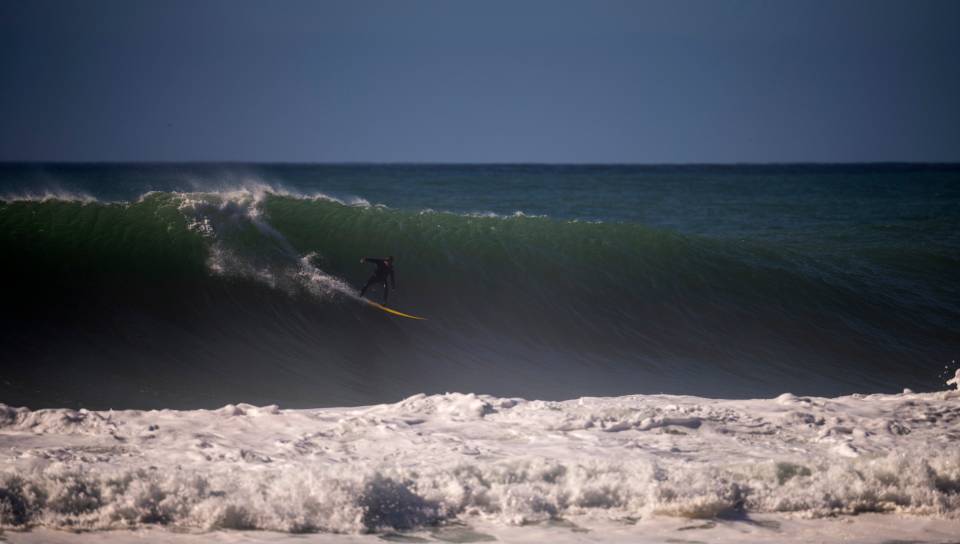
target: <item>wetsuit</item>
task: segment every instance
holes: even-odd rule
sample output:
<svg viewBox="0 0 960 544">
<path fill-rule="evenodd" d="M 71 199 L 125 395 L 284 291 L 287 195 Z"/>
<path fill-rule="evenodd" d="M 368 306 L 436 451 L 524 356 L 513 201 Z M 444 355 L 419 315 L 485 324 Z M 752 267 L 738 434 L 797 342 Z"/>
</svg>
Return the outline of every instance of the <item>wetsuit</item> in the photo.
<svg viewBox="0 0 960 544">
<path fill-rule="evenodd" d="M 391 260 L 386 259 L 368 258 L 364 258 L 361 262 L 372 263 L 376 264 L 376 269 L 374 273 L 366 283 L 360 292 L 361 298 L 368 288 L 375 284 L 382 283 L 384 288 L 384 303 L 388 301 L 389 289 L 387 282 L 389 276 L 391 286 L 396 290 L 394 271 L 393 265 Z"/>
</svg>

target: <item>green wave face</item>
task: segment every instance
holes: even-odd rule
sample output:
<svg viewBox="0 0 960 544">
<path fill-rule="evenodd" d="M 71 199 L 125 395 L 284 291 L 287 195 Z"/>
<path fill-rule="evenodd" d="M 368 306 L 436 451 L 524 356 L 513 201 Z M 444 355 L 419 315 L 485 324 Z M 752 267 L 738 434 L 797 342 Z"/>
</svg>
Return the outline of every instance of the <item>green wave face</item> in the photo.
<svg viewBox="0 0 960 544">
<path fill-rule="evenodd" d="M 196 274 L 203 271 L 207 248 L 200 235 L 188 227 L 187 219 L 168 195 L 151 195 L 141 201 L 131 204 L 109 204 L 57 201 L 0 203 L 0 241 L 5 257 L 18 264 L 13 272 L 29 277 L 39 274 L 58 274 L 65 281 L 78 276 L 88 280 L 100 280 L 123 274 L 132 274 L 145 279 Z"/>
<path fill-rule="evenodd" d="M 24 201 L 0 203 L 0 246 L 5 262 L 5 283 L 13 289 L 3 333 L 11 355 L 10 380 L 0 388 L 8 403 L 18 398 L 101 406 L 206 405 L 243 400 L 306 405 L 378 402 L 421 391 L 468 390 L 539 398 L 658 392 L 722 395 L 798 393 L 836 394 L 866 387 L 883 390 L 934 387 L 938 377 L 931 369 L 955 351 L 957 336 L 951 325 L 960 314 L 956 284 L 943 279 L 959 269 L 957 257 L 929 247 L 895 255 L 868 248 L 856 255 L 793 246 L 692 237 L 633 224 L 574 222 L 527 216 L 489 217 L 347 205 L 330 200 L 241 191 L 232 193 L 150 193 L 131 203 Z M 430 321 L 404 323 L 357 303 L 354 291 L 371 273 L 360 257 L 395 255 L 398 286 L 389 304 Z M 98 390 L 80 383 L 91 371 L 104 378 Z"/>
</svg>

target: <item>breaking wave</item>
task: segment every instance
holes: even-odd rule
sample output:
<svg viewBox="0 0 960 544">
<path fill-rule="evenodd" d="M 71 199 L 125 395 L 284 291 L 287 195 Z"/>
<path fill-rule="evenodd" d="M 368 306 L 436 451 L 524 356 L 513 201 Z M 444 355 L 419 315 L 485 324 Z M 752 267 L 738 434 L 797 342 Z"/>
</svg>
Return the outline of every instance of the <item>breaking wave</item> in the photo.
<svg viewBox="0 0 960 544">
<path fill-rule="evenodd" d="M 298 533 L 321 532 L 349 533 L 408 530 L 482 518 L 504 526 L 603 519 L 628 525 L 653 516 L 700 518 L 760 513 L 794 513 L 813 518 L 868 512 L 891 512 L 956 519 L 960 506 L 960 453 L 949 446 L 960 422 L 956 392 L 816 398 L 785 394 L 770 400 L 733 401 L 671 396 L 639 396 L 551 402 L 457 394 L 411 397 L 399 403 L 350 409 L 282 410 L 275 406 L 230 405 L 211 411 L 117 411 L 31 410 L 0 405 L 0 428 L 16 448 L 4 449 L 6 471 L 0 474 L 0 526 L 20 528 L 38 526 L 77 530 L 130 528 L 158 524 L 189 529 L 259 529 Z"/>
<path fill-rule="evenodd" d="M 957 255 L 921 245 L 893 252 L 867 247 L 857 254 L 814 248 L 804 251 L 770 242 L 710 239 L 625 223 L 561 221 L 542 216 L 397 210 L 359 199 L 300 194 L 262 184 L 197 192 L 149 192 L 130 202 L 102 202 L 83 195 L 44 194 L 12 196 L 0 202 L 0 250 L 4 256 L 4 283 L 12 294 L 0 333 L 9 362 L 0 391 L 6 402 L 97 407 L 204 407 L 238 400 L 299 406 L 363 404 L 393 400 L 421 391 L 472 390 L 510 396 L 549 398 L 664 391 L 719 396 L 777 394 L 785 383 L 804 393 L 838 394 L 861 390 L 930 389 L 940 381 L 936 371 L 956 356 L 960 292 L 952 272 L 960 268 Z M 390 305 L 429 319 L 425 323 L 400 321 L 359 303 L 355 291 L 369 273 L 360 256 L 396 255 L 398 290 L 391 294 Z"/>
</svg>

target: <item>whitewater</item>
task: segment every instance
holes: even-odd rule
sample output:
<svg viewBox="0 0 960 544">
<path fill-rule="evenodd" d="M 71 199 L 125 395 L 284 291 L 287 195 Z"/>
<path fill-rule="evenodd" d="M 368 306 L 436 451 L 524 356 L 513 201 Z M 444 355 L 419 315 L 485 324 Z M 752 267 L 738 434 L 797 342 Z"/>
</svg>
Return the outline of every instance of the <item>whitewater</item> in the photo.
<svg viewBox="0 0 960 544">
<path fill-rule="evenodd" d="M 915 542 L 941 542 L 960 532 L 960 391 L 819 398 L 785 394 L 766 400 L 728 400 L 666 395 L 543 401 L 470 394 L 416 395 L 396 403 L 361 407 L 288 410 L 275 406 L 229 405 L 213 410 L 35 410 L 0 405 L 0 517 L 10 542 L 85 541 L 83 535 L 68 538 L 49 531 L 125 530 L 120 533 L 91 533 L 97 540 L 130 541 L 143 538 L 189 543 L 215 531 L 217 542 L 271 541 L 276 533 L 312 534 L 320 540 L 343 534 L 409 542 L 506 540 L 543 541 L 657 541 L 670 536 L 712 541 L 876 541 L 878 526 L 889 541 L 906 534 Z M 838 515 L 884 513 L 880 518 L 867 516 L 838 523 Z"/>
</svg>

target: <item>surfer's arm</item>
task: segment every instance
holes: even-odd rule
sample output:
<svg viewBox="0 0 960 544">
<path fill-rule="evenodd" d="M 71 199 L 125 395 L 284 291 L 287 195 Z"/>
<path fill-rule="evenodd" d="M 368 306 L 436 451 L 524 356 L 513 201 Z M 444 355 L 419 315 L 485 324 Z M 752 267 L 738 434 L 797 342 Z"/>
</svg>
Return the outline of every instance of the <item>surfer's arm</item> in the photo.
<svg viewBox="0 0 960 544">
<path fill-rule="evenodd" d="M 389 273 L 392 288 L 396 290 L 395 273 L 393 269 L 392 268 Z"/>
<path fill-rule="evenodd" d="M 369 257 L 365 257 L 361 259 L 361 263 L 369 263 L 382 264 L 384 261 L 384 259 L 373 258 Z"/>
</svg>

